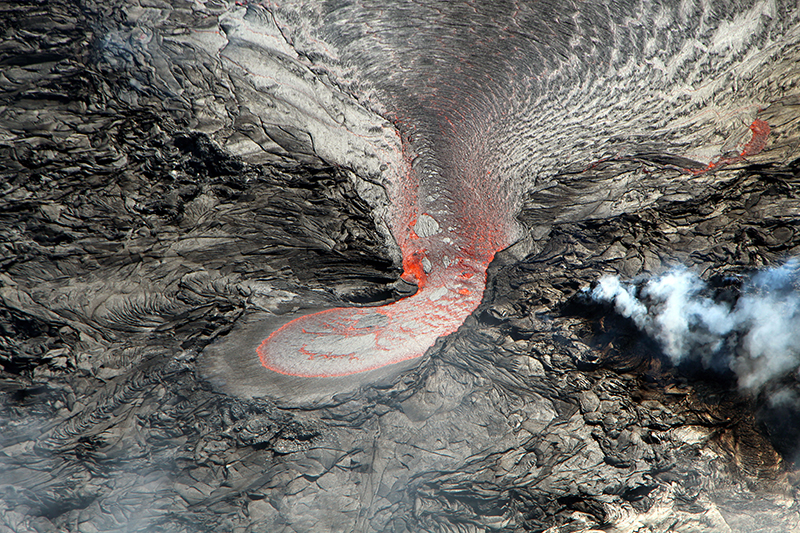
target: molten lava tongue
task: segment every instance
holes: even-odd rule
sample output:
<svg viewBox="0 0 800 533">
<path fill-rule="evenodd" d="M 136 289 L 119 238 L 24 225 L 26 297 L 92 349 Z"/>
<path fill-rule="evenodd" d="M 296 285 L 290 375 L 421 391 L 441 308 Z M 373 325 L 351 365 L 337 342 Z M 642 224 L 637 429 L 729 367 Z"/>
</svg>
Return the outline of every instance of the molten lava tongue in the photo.
<svg viewBox="0 0 800 533">
<path fill-rule="evenodd" d="M 342 376 L 374 369 L 421 356 L 440 337 L 454 332 L 480 303 L 484 287 L 487 262 L 460 261 L 428 278 L 423 287 L 413 296 L 384 307 L 374 308 L 337 308 L 304 316 L 287 323 L 264 340 L 257 350 L 263 366 L 283 374 L 305 377 L 323 377 Z"/>
</svg>

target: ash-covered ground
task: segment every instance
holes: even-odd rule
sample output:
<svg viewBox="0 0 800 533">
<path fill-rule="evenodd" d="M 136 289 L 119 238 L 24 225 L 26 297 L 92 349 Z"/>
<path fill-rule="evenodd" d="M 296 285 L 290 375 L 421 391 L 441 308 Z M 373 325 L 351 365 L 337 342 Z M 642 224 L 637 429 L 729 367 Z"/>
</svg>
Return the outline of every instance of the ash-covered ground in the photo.
<svg viewBox="0 0 800 533">
<path fill-rule="evenodd" d="M 753 318 L 675 353 L 662 333 L 672 300 L 736 311 L 770 289 L 758 280 L 800 253 L 800 12 L 793 1 L 683 2 L 289 2 L 28 0 L 0 4 L 0 418 L 0 532 L 492 532 L 784 532 L 800 530 L 800 387 L 794 336 L 780 346 L 786 353 L 752 350 Z M 246 343 L 305 313 L 333 307 L 385 305 L 415 292 L 404 280 L 394 212 L 421 184 L 451 189 L 464 182 L 507 202 L 503 213 L 479 203 L 464 220 L 517 227 L 513 243 L 490 264 L 483 301 L 457 332 L 440 340 L 423 356 L 374 376 L 281 381 L 256 365 Z M 645 287 L 681 264 L 705 281 L 677 300 L 660 299 Z M 785 334 L 798 324 L 796 272 L 779 286 Z M 784 363 L 753 382 L 751 368 L 775 355 Z M 714 328 L 693 314 L 683 321 L 685 336 Z M 620 280 L 617 293 L 596 292 L 602 278 Z"/>
</svg>

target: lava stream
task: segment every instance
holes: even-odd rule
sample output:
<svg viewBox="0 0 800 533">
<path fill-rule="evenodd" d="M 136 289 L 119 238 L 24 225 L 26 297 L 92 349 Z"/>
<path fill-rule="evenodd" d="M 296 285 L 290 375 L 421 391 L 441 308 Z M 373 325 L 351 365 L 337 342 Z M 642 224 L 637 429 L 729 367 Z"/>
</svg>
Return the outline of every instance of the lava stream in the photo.
<svg viewBox="0 0 800 533">
<path fill-rule="evenodd" d="M 300 317 L 286 324 L 271 334 L 258 348 L 258 354 L 264 367 L 283 374 L 305 377 L 324 377 L 341 376 L 371 370 L 421 356 L 439 337 L 454 333 L 480 302 L 483 294 L 487 262 L 460 260 L 427 280 L 423 287 L 413 296 L 383 307 L 367 308 L 336 308 Z"/>
</svg>

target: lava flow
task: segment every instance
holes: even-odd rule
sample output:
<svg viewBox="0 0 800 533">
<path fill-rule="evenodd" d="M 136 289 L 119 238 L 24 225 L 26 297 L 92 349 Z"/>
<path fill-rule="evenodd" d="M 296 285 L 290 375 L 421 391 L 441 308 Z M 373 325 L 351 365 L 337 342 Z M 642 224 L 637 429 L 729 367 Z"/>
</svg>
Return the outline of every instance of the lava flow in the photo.
<svg viewBox="0 0 800 533">
<path fill-rule="evenodd" d="M 390 193 L 394 210 L 392 228 L 403 257 L 403 279 L 417 284 L 419 290 L 414 295 L 386 306 L 369 308 L 336 308 L 300 317 L 286 324 L 267 337 L 257 349 L 262 366 L 282 374 L 304 377 L 328 377 L 348 375 L 371 370 L 421 356 L 438 338 L 455 332 L 481 302 L 486 281 L 486 271 L 496 252 L 514 243 L 516 226 L 512 219 L 514 210 L 500 179 L 494 178 L 482 170 L 486 160 L 476 147 L 482 135 L 462 135 L 458 142 L 448 144 L 446 149 L 427 153 L 417 159 L 417 168 L 408 172 Z M 446 127 L 450 128 L 450 120 L 442 120 Z"/>
<path fill-rule="evenodd" d="M 433 277 L 413 296 L 383 307 L 371 308 L 336 308 L 304 316 L 288 323 L 270 335 L 258 348 L 258 354 L 264 367 L 283 374 L 307 377 L 322 377 L 347 375 L 374 369 L 420 356 L 440 337 L 454 332 L 482 300 L 487 262 L 461 259 Z"/>
</svg>

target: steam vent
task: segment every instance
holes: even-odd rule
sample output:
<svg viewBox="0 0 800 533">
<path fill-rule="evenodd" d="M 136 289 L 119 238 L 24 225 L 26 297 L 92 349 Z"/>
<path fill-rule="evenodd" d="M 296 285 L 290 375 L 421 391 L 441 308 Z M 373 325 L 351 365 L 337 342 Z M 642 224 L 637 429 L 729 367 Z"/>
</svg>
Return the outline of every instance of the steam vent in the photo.
<svg viewBox="0 0 800 533">
<path fill-rule="evenodd" d="M 16 0 L 0 6 L 0 533 L 800 533 L 800 6 L 796 0 Z"/>
</svg>

